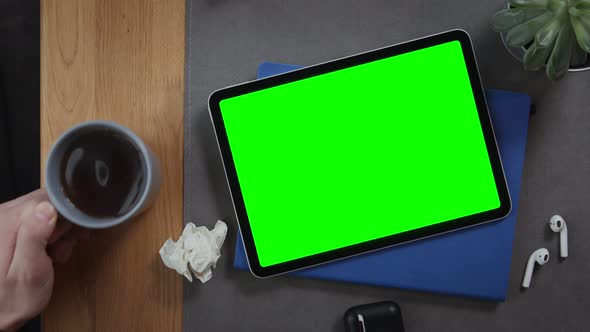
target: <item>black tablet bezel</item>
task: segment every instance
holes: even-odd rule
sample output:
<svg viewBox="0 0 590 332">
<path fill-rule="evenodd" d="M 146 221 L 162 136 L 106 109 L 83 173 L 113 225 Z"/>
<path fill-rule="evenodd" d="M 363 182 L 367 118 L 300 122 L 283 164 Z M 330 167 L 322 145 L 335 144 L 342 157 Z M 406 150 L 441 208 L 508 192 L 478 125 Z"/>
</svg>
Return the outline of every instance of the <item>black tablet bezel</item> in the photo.
<svg viewBox="0 0 590 332">
<path fill-rule="evenodd" d="M 511 211 L 511 202 L 481 81 L 471 41 L 469 35 L 464 30 L 452 30 L 446 32 L 367 52 L 308 67 L 282 74 L 221 89 L 212 93 L 209 99 L 209 109 L 227 178 L 250 269 L 255 276 L 267 277 L 367 252 L 491 221 L 506 217 Z M 260 265 L 248 218 L 219 106 L 222 100 L 303 79 L 386 58 L 453 41 L 459 41 L 462 48 L 486 146 L 489 156 L 500 202 L 499 208 L 413 230 L 384 237 L 266 267 Z"/>
</svg>

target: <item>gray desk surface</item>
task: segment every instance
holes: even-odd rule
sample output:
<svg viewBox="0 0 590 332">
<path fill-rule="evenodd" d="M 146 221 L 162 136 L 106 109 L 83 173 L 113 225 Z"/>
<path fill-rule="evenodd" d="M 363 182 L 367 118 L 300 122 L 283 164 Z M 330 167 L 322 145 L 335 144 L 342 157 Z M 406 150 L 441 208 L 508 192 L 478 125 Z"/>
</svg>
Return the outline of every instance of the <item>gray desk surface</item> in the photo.
<svg viewBox="0 0 590 332">
<path fill-rule="evenodd" d="M 343 331 L 341 318 L 346 308 L 352 305 L 388 299 L 396 300 L 402 307 L 407 331 L 584 331 L 589 324 L 590 297 L 590 72 L 570 75 L 558 83 L 549 82 L 542 73 L 527 73 L 503 48 L 498 36 L 489 29 L 489 21 L 494 12 L 504 5 L 504 1 L 380 0 L 361 1 L 349 0 L 187 0 L 187 69 L 185 175 L 185 220 L 212 226 L 219 217 L 229 223 L 230 232 L 213 279 L 205 285 L 184 283 L 184 331 Z M 237 232 L 232 206 L 207 109 L 207 96 L 215 89 L 255 78 L 256 66 L 265 60 L 308 65 L 458 27 L 466 30 L 472 35 L 484 86 L 529 93 L 537 106 L 537 113 L 531 120 L 511 271 L 508 301 L 498 304 L 446 296 L 333 282 L 285 277 L 257 280 L 247 272 L 237 271 L 231 267 Z M 532 288 L 523 293 L 519 286 L 526 259 L 535 248 L 548 247 L 556 259 L 558 251 L 558 237 L 549 231 L 547 224 L 550 215 L 561 213 L 569 224 L 570 256 L 565 262 L 555 259 L 535 272 Z"/>
</svg>

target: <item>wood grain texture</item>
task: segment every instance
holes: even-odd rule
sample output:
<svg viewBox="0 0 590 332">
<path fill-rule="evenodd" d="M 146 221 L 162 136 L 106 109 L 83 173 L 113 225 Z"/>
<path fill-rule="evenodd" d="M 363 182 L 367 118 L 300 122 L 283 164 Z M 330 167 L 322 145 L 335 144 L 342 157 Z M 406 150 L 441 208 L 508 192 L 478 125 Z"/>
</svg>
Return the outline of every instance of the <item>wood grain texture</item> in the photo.
<svg viewBox="0 0 590 332">
<path fill-rule="evenodd" d="M 166 269 L 159 260 L 158 249 L 167 238 L 177 236 L 182 229 L 183 157 L 183 121 L 185 0 L 41 0 L 41 160 L 45 160 L 50 146 L 64 130 L 80 122 L 96 119 L 113 120 L 131 128 L 150 146 L 162 161 L 163 186 L 155 205 L 135 221 L 107 230 L 94 232 L 89 241 L 81 244 L 68 264 L 56 267 L 56 283 L 52 299 L 42 318 L 44 331 L 180 331 L 182 315 L 182 280 L 172 271 Z"/>
</svg>

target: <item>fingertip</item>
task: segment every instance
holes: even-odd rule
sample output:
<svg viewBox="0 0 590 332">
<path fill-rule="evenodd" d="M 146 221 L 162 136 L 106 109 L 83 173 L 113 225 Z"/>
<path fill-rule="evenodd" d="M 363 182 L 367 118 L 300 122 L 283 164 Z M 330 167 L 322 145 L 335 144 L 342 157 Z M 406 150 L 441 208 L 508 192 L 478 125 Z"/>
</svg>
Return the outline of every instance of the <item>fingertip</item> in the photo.
<svg viewBox="0 0 590 332">
<path fill-rule="evenodd" d="M 32 240 L 46 245 L 54 230 L 57 218 L 57 213 L 54 208 L 49 202 L 44 201 L 37 203 L 30 203 L 23 207 L 20 217 L 20 222 L 19 235 L 16 241 L 26 241 L 22 243 L 24 245 Z"/>
<path fill-rule="evenodd" d="M 55 226 L 57 219 L 57 213 L 54 207 L 47 201 L 43 201 L 38 204 L 35 209 L 35 216 L 39 222 L 46 222 L 50 226 Z"/>
</svg>

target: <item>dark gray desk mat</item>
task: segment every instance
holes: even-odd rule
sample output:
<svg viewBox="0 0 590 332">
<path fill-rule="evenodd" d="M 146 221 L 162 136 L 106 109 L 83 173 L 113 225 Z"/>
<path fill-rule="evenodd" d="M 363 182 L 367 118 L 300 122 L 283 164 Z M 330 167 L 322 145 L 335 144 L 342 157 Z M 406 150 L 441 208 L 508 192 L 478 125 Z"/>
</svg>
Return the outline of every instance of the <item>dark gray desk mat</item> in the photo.
<svg viewBox="0 0 590 332">
<path fill-rule="evenodd" d="M 228 223 L 230 231 L 213 279 L 205 285 L 184 283 L 183 327 L 188 331 L 343 331 L 341 320 L 346 307 L 390 298 L 401 304 L 407 331 L 583 331 L 589 322 L 587 313 L 590 309 L 590 116 L 590 73 L 574 74 L 557 83 L 551 83 L 540 73 L 528 73 L 504 50 L 498 35 L 489 30 L 489 21 L 494 12 L 503 6 L 503 0 L 486 1 L 396 0 L 387 1 L 319 0 L 187 0 L 187 47 L 186 60 L 187 88 L 185 108 L 185 220 L 212 226 L 219 217 Z M 258 280 L 246 272 L 233 270 L 232 265 L 237 228 L 221 162 L 207 110 L 207 99 L 212 90 L 255 78 L 257 65 L 265 60 L 308 65 L 457 27 L 468 30 L 474 42 L 483 81 L 486 87 L 525 92 L 533 96 L 538 112 L 531 120 L 509 290 L 507 302 L 498 304 L 401 290 L 287 277 Z M 536 271 L 531 289 L 523 293 L 519 286 L 526 261 L 532 250 L 546 246 L 553 256 L 551 262 Z M 558 236 L 547 227 L 549 216 L 561 213 L 569 224 L 570 257 L 561 263 L 558 259 Z"/>
</svg>

